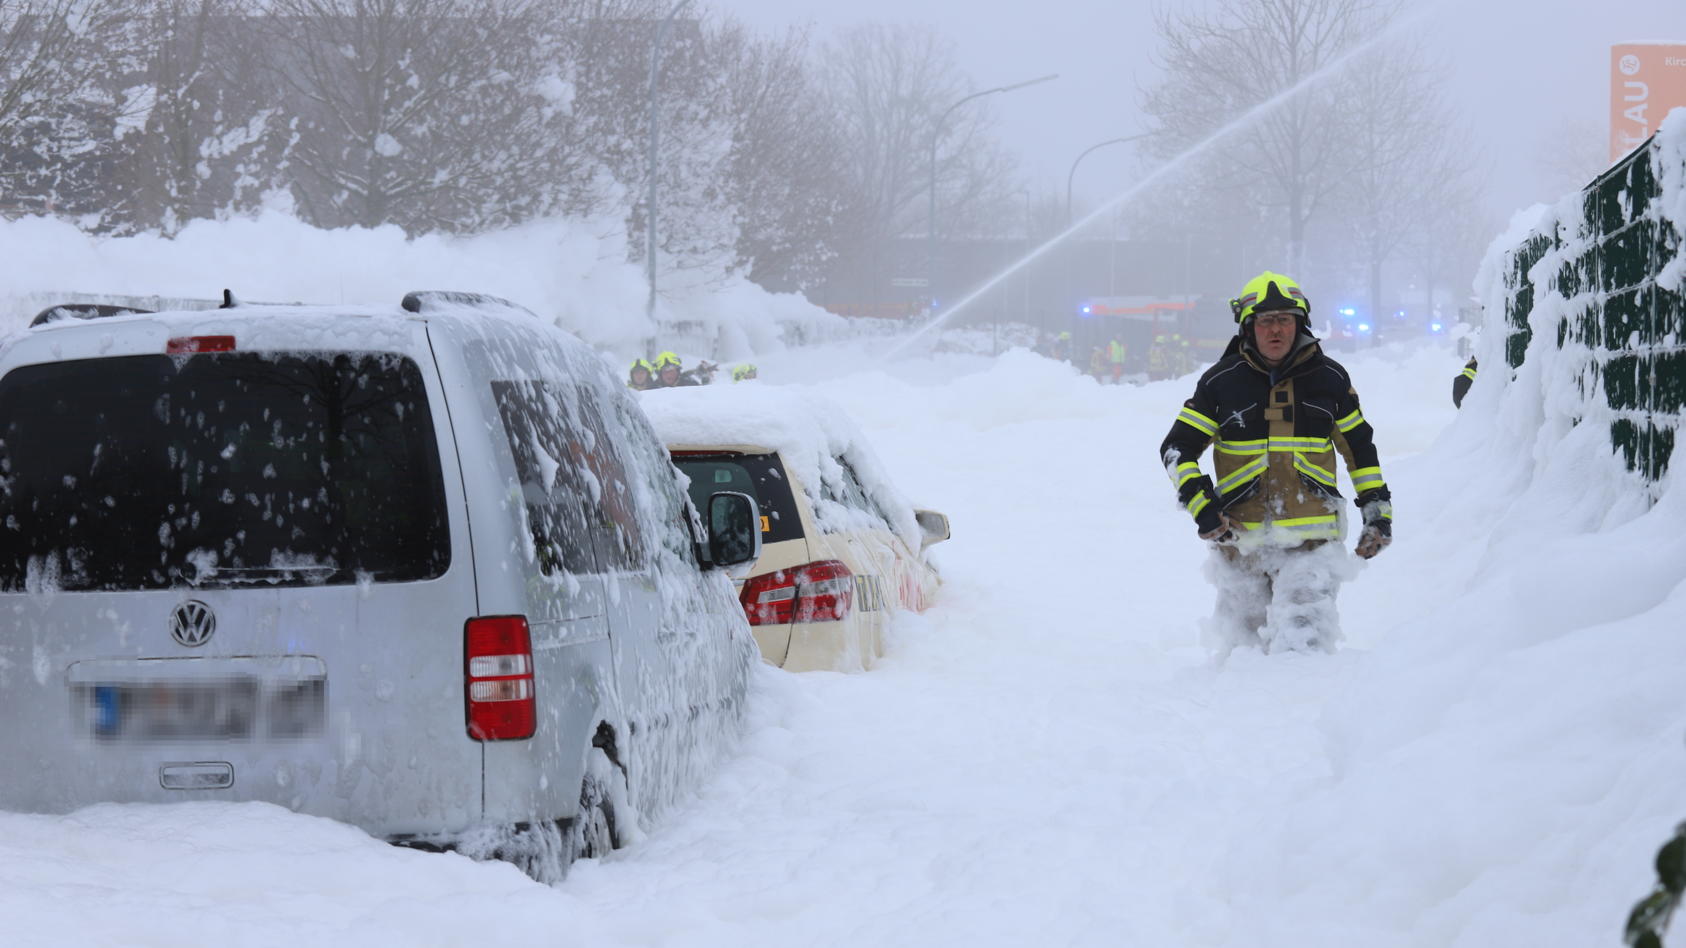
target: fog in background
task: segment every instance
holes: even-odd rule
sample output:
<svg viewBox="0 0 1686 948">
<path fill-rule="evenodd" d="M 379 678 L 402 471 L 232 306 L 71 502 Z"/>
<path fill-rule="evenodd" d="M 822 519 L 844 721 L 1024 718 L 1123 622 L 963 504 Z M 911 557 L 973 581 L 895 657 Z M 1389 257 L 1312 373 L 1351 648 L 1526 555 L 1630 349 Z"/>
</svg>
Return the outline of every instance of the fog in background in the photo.
<svg viewBox="0 0 1686 948">
<path fill-rule="evenodd" d="M 1369 344 L 1395 332 L 1437 333 L 1470 316 L 1472 279 L 1483 250 L 1518 209 L 1575 191 L 1605 167 L 1610 45 L 1686 36 L 1681 0 L 1626 0 L 1609 4 L 1360 0 L 1217 0 L 1161 6 L 1055 0 L 987 9 L 953 0 L 864 0 L 844 8 L 817 0 L 18 0 L 0 26 L 0 189 L 0 217 L 50 217 L 97 238 L 181 234 L 196 223 L 282 214 L 317 229 L 399 227 L 406 237 L 485 235 L 563 219 L 598 236 L 598 255 L 654 273 L 646 318 L 745 280 L 843 315 L 917 324 L 931 317 L 1034 328 L 1035 335 L 1111 333 L 1088 315 L 1122 316 L 1146 303 L 1179 312 L 1182 333 L 1217 343 L 1234 330 L 1225 300 L 1261 268 L 1290 272 Z"/>
<path fill-rule="evenodd" d="M 1686 5 L 1674 0 L 1613 0 L 1597 4 L 1570 0 L 1471 0 L 1460 2 L 1402 3 L 1406 15 L 1423 14 L 1416 27 L 1445 64 L 1447 85 L 1458 113 L 1451 120 L 1468 122 L 1471 149 L 1484 167 L 1485 209 L 1502 219 L 1533 202 L 1552 200 L 1581 185 L 1576 174 L 1604 160 L 1608 131 L 1609 47 L 1622 41 L 1655 40 L 1686 42 Z M 861 0 L 845 5 L 826 0 L 713 0 L 712 7 L 766 31 L 805 25 L 818 40 L 834 30 L 867 21 L 925 23 L 953 39 L 957 61 L 980 89 L 1057 72 L 1060 80 L 987 100 L 999 120 L 999 136 L 1035 186 L 1063 192 L 1072 161 L 1090 144 L 1146 130 L 1139 90 L 1160 78 L 1154 11 L 1198 9 L 1200 2 L 1060 0 L 982 6 L 963 0 Z M 1138 169 L 1126 147 L 1097 151 L 1081 163 L 1075 188 L 1097 200 L 1127 186 Z"/>
</svg>

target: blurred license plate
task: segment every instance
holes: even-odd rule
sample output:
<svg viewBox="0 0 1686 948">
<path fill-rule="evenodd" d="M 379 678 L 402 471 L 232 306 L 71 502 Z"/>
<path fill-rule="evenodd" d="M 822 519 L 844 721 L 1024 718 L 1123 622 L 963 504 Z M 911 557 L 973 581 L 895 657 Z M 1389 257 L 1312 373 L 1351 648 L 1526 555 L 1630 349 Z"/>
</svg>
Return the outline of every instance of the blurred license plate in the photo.
<svg viewBox="0 0 1686 948">
<path fill-rule="evenodd" d="M 233 740 L 260 737 L 301 737 L 319 731 L 324 708 L 322 679 L 283 682 L 265 681 L 247 675 L 229 678 L 96 684 L 86 689 L 89 726 L 94 737 L 104 740 Z"/>
</svg>

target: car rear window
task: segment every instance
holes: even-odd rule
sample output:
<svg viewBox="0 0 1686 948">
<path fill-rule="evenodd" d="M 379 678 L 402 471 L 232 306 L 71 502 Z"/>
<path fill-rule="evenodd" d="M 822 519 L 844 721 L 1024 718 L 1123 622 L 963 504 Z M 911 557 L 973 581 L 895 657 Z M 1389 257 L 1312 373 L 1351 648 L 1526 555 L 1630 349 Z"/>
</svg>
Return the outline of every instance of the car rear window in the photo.
<svg viewBox="0 0 1686 948">
<path fill-rule="evenodd" d="M 179 586 L 292 585 L 421 580 L 440 576 L 449 565 L 450 543 L 439 455 L 422 375 L 413 360 L 393 354 L 274 352 L 114 357 L 18 367 L 0 381 L 0 589 L 131 590 Z"/>
<path fill-rule="evenodd" d="M 771 543 L 803 538 L 803 532 L 790 485 L 778 455 L 688 454 L 674 455 L 673 461 L 690 479 L 689 491 L 693 502 L 699 511 L 705 511 L 709 496 L 722 490 L 749 494 L 757 500 L 762 519 L 763 543 Z"/>
</svg>

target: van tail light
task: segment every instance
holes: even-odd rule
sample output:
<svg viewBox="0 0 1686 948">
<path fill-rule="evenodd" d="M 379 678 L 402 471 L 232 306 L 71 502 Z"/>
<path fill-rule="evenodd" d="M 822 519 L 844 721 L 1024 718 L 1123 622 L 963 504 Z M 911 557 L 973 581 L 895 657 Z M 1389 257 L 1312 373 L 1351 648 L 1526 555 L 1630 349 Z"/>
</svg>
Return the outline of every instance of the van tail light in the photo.
<svg viewBox="0 0 1686 948">
<path fill-rule="evenodd" d="M 165 354 L 174 355 L 236 351 L 236 338 L 231 335 L 205 335 L 201 336 L 176 337 L 168 340 Z"/>
<path fill-rule="evenodd" d="M 524 616 L 501 616 L 469 619 L 465 625 L 465 691 L 467 730 L 470 737 L 480 741 L 515 740 L 531 738 L 536 730 L 535 684 L 529 626 Z"/>
<path fill-rule="evenodd" d="M 847 617 L 852 606 L 853 574 L 841 561 L 825 560 L 751 577 L 745 581 L 739 597 L 751 626 L 785 624 L 792 621 L 801 622 L 836 621 Z"/>
</svg>

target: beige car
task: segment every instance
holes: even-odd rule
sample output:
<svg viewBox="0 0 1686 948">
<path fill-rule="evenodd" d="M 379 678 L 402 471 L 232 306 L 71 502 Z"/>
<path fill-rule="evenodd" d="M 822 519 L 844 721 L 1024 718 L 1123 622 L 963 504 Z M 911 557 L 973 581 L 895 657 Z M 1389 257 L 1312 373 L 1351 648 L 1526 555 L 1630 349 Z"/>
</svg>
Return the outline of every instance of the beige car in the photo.
<svg viewBox="0 0 1686 948">
<path fill-rule="evenodd" d="M 759 501 L 763 550 L 752 566 L 735 568 L 741 600 L 764 660 L 790 670 L 848 670 L 869 667 L 884 653 L 886 630 L 894 610 L 922 611 L 935 597 L 940 579 L 925 550 L 949 536 L 948 520 L 939 513 L 915 510 L 894 486 L 843 408 L 802 388 L 751 383 L 645 392 L 639 400 L 679 469 L 688 475 L 693 498 L 724 491 L 745 493 Z"/>
<path fill-rule="evenodd" d="M 930 511 L 916 511 L 863 485 L 849 450 L 832 457 L 817 486 L 804 478 L 776 447 L 749 444 L 669 444 L 674 462 L 689 478 L 693 497 L 724 491 L 742 492 L 758 499 L 762 521 L 762 554 L 740 583 L 740 598 L 764 659 L 788 670 L 847 670 L 869 667 L 884 653 L 884 634 L 894 610 L 923 611 L 936 594 L 940 577 L 923 554 L 930 545 L 950 536 L 946 516 Z M 896 520 L 913 521 L 914 532 L 896 529 Z"/>
</svg>

